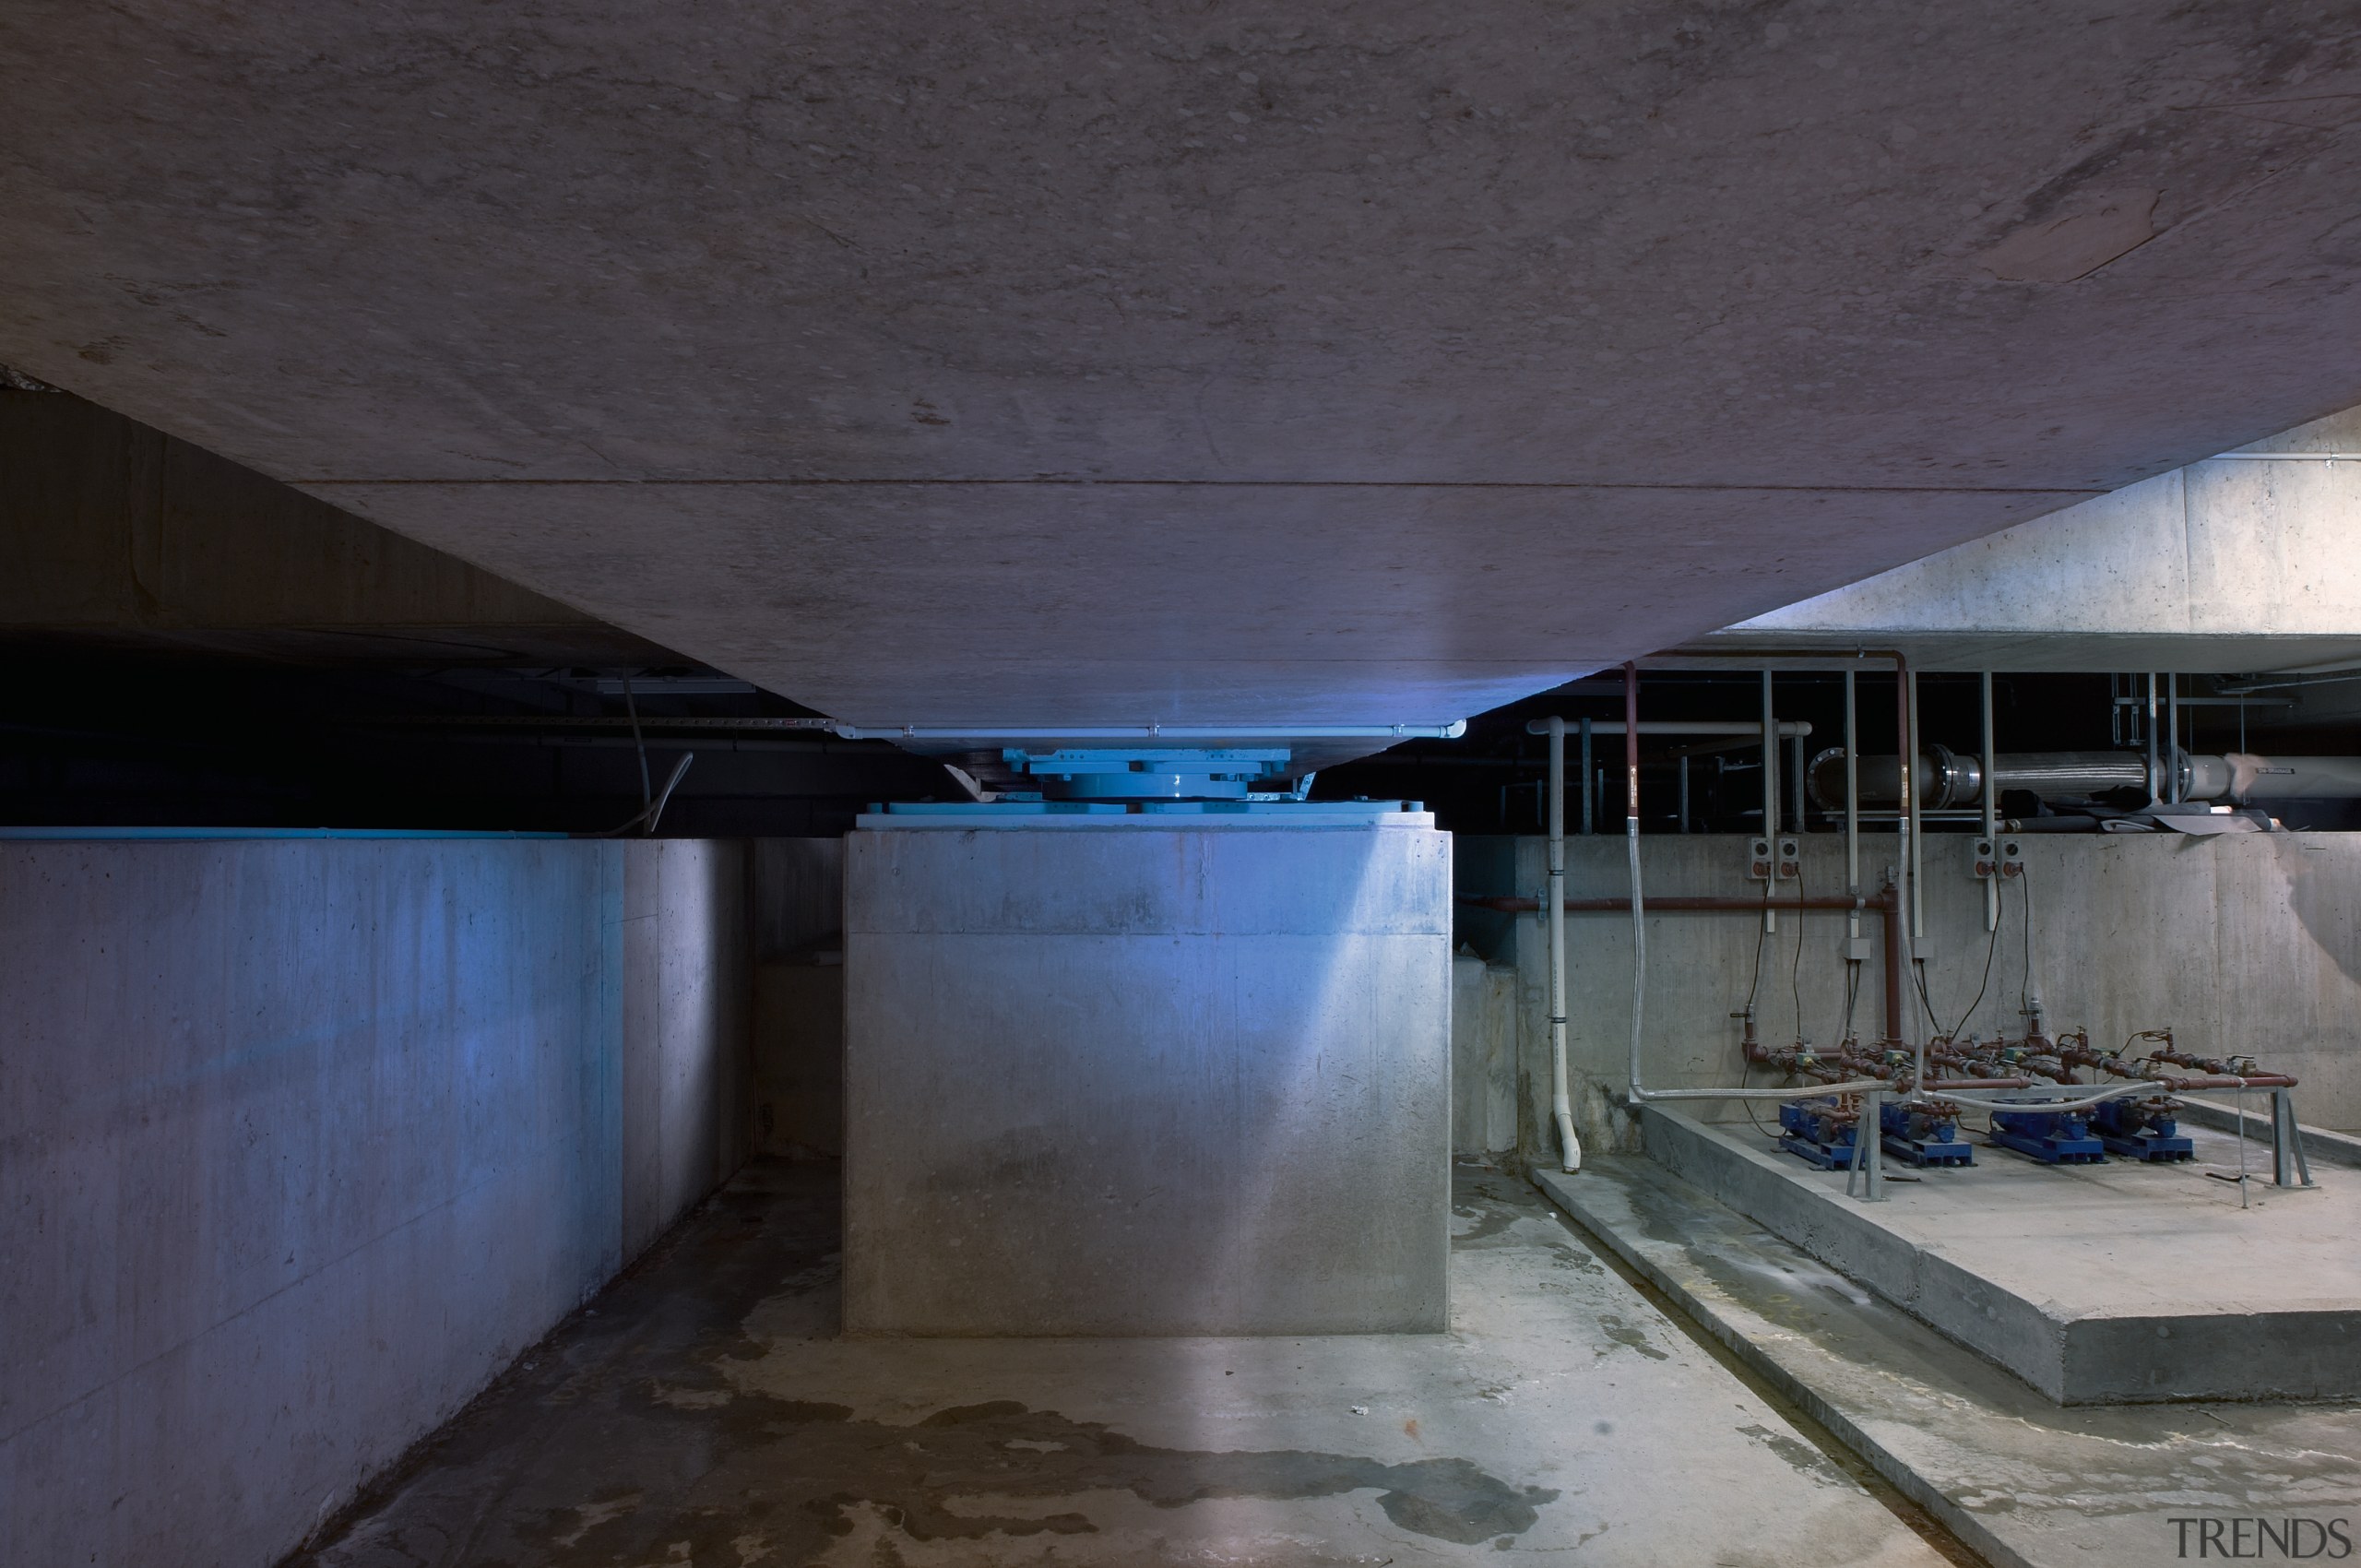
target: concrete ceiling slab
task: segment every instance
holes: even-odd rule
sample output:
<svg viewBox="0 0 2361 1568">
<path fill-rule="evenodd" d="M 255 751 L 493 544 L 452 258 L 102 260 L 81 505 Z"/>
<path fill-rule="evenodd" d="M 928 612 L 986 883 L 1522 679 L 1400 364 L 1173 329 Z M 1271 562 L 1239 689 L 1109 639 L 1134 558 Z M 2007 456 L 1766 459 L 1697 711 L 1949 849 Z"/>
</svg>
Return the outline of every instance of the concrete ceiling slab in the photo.
<svg viewBox="0 0 2361 1568">
<path fill-rule="evenodd" d="M 2317 4 L 1899 6 L 1855 3 L 1145 7 L 597 4 L 220 6 L 22 0 L 0 13 L 0 359 L 837 718 L 861 723 L 1440 722 L 1732 623 L 2361 400 L 2360 303 L 2360 6 Z"/>
</svg>

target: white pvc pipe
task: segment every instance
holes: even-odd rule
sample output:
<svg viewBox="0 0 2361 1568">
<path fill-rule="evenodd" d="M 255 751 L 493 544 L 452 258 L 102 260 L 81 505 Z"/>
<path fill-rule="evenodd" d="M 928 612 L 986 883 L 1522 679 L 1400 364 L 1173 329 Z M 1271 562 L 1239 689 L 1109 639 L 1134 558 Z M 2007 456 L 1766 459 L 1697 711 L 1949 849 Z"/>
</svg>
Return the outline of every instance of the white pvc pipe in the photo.
<svg viewBox="0 0 2361 1568">
<path fill-rule="evenodd" d="M 1580 1169 L 1582 1149 L 1572 1122 L 1568 1057 L 1564 893 L 1565 887 L 1564 796 L 1565 720 L 1554 715 L 1548 720 L 1548 896 L 1549 1030 L 1552 1079 L 1552 1114 L 1560 1137 L 1562 1170 L 1572 1173 Z"/>
<path fill-rule="evenodd" d="M 1774 672 L 1766 667 L 1761 673 L 1761 742 L 1762 753 L 1762 829 L 1767 848 L 1765 907 L 1762 917 L 1763 932 L 1774 935 L 1777 929 L 1777 916 L 1771 900 L 1775 892 L 1780 863 L 1779 840 L 1781 831 L 1778 745 L 1779 726 L 1774 715 Z"/>
<path fill-rule="evenodd" d="M 1947 1091 L 1938 1088 L 1914 1090 L 1919 1098 L 1946 1100 L 1989 1110 L 2036 1112 L 2064 1111 L 2085 1109 L 2134 1093 L 2162 1093 L 2158 1086 L 2136 1081 L 2128 1081 L 2085 1098 L 2068 1100 L 2002 1100 L 1979 1098 L 1969 1094 Z"/>
<path fill-rule="evenodd" d="M 1982 799 L 1982 833 L 1992 848 L 1993 874 L 1986 879 L 1986 922 L 1987 932 L 1997 931 L 2000 914 L 1999 867 L 2001 860 L 1998 836 L 1998 790 L 1991 782 L 1996 779 L 1994 693 L 1992 671 L 1980 672 Z"/>
<path fill-rule="evenodd" d="M 1860 897 L 1859 792 L 1858 789 L 1857 684 L 1855 672 L 1848 669 L 1843 675 L 1845 719 L 1845 788 L 1846 895 L 1857 900 Z M 1847 939 L 1857 942 L 1861 934 L 1858 910 L 1847 915 Z"/>
<path fill-rule="evenodd" d="M 1900 770 L 1904 776 L 1902 787 L 1905 799 L 1902 803 L 1907 841 L 1902 859 L 1907 862 L 1908 892 L 1906 926 L 1913 963 L 1916 962 L 1918 948 L 1926 937 L 1921 893 L 1923 884 L 1922 833 L 1919 795 L 1910 776 L 1916 768 L 1906 767 Z M 1907 754 L 1916 759 L 1920 754 L 1918 680 L 1915 669 L 1905 677 L 1906 703 Z"/>
</svg>

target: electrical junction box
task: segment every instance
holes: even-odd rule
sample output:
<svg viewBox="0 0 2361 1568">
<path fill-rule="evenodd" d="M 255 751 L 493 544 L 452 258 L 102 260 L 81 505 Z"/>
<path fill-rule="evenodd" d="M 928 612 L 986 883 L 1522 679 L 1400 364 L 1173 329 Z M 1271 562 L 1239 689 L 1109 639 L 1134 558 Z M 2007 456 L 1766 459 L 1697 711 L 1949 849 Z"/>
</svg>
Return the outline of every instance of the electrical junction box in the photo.
<svg viewBox="0 0 2361 1568">
<path fill-rule="evenodd" d="M 1796 837 L 1788 836 L 1777 838 L 1755 837 L 1750 842 L 1750 880 L 1797 880 L 1800 876 L 1800 842 Z"/>
<path fill-rule="evenodd" d="M 2024 864 L 2020 843 L 2013 839 L 1996 840 L 1980 837 L 1975 842 L 1975 874 L 1980 879 L 2018 876 L 2023 873 Z"/>
</svg>

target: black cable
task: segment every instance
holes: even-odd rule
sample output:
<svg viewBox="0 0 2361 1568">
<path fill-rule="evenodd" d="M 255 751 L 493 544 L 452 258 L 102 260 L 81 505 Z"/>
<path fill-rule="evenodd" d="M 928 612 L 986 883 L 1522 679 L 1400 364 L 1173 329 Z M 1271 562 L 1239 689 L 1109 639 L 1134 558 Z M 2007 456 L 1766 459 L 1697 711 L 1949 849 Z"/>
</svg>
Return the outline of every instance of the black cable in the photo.
<svg viewBox="0 0 2361 1568">
<path fill-rule="evenodd" d="M 1752 1128 L 1761 1135 L 1769 1135 L 1757 1117 L 1751 1100 L 1742 1097 L 1738 1101 Z M 1739 1088 L 1750 1087 L 1751 1062 L 1745 1062 L 1742 1066 Z"/>
<path fill-rule="evenodd" d="M 1912 967 L 1914 972 L 1914 989 L 1919 997 L 1928 1023 L 1938 1036 L 1956 1039 L 1981 1004 L 1987 991 L 2001 923 L 1996 921 L 1990 936 L 1987 940 L 1987 953 L 1977 993 L 1957 1027 L 1946 1037 L 1933 1007 L 1925 980 L 1923 964 L 1914 957 Z"/>
<path fill-rule="evenodd" d="M 2020 866 L 2019 876 L 2023 888 L 2023 965 L 2021 972 L 2020 1001 L 2021 1016 L 2030 1019 L 2030 959 L 2031 939 L 2034 919 L 2033 897 L 2030 885 L 2029 867 Z"/>
<path fill-rule="evenodd" d="M 1768 934 L 1767 921 L 1758 924 L 1758 941 L 1754 956 L 1753 973 L 1746 1005 L 1748 1013 L 1751 1013 L 1755 1007 L 1762 974 L 1763 946 Z M 1771 885 L 1766 879 L 1764 899 L 1766 913 L 1771 907 Z"/>
<path fill-rule="evenodd" d="M 626 673 L 622 676 L 622 687 L 637 757 L 643 801 L 641 816 L 645 817 L 655 810 L 647 752 L 639 721 L 630 675 Z"/>
<path fill-rule="evenodd" d="M 1987 943 L 1987 954 L 1977 992 L 1970 1006 L 1952 1033 L 1950 1039 L 1957 1039 L 1981 1004 L 1987 991 L 2001 923 L 2000 920 L 1996 918 L 1993 930 Z"/>
</svg>

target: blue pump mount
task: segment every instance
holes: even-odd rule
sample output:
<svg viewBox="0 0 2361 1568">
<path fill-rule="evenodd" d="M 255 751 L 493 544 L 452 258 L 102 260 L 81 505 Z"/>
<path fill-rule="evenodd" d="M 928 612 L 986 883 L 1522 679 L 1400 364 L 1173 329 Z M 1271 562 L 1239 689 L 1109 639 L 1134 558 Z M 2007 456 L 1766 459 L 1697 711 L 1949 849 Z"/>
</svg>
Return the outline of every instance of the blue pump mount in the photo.
<svg viewBox="0 0 2361 1568">
<path fill-rule="evenodd" d="M 2092 1109 L 2092 1131 L 2110 1153 L 2148 1162 L 2187 1161 L 2195 1159 L 2194 1142 L 2177 1129 L 2177 1101 L 2160 1096 L 2142 1099 L 2120 1099 L 2105 1102 Z"/>
<path fill-rule="evenodd" d="M 2105 1162 L 2105 1145 L 2091 1133 L 2089 1111 L 2054 1112 L 1992 1110 L 1989 1141 L 2046 1163 L 2078 1164 Z M 2021 1102 L 2037 1106 L 2038 1101 Z"/>
<path fill-rule="evenodd" d="M 1938 1102 L 1906 1101 L 1881 1105 L 1882 1146 L 1886 1153 L 1916 1167 L 1974 1165 L 1973 1146 L 1959 1137 L 1957 1107 Z"/>
<path fill-rule="evenodd" d="M 1880 1105 L 1880 1144 L 1885 1154 L 1916 1167 L 1973 1165 L 1974 1146 L 1958 1137 L 1956 1112 L 1949 1107 L 1926 1101 L 1888 1102 Z M 1821 1170 L 1851 1168 L 1858 1136 L 1860 1109 L 1850 1096 L 1786 1101 L 1779 1108 L 1781 1129 L 1778 1146 Z"/>
<path fill-rule="evenodd" d="M 1859 1121 L 1858 1108 L 1845 1104 L 1838 1096 L 1825 1099 L 1784 1101 L 1779 1105 L 1780 1147 L 1821 1170 L 1845 1169 L 1853 1165 Z"/>
</svg>

